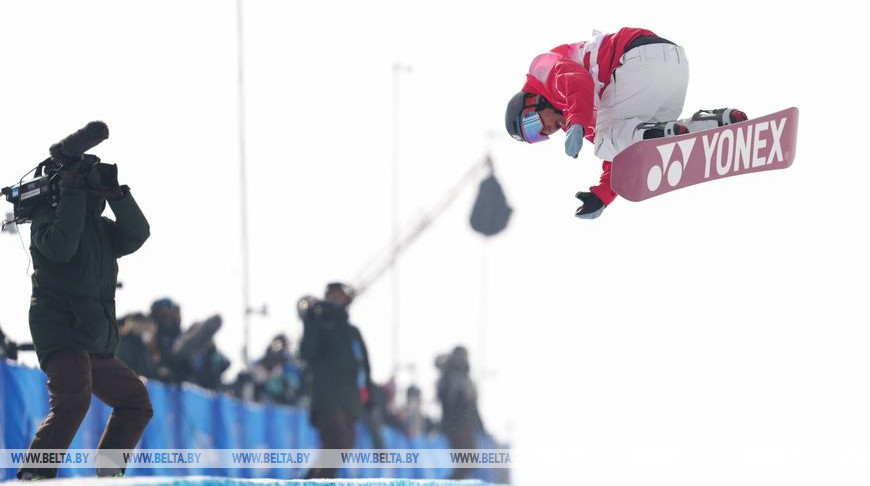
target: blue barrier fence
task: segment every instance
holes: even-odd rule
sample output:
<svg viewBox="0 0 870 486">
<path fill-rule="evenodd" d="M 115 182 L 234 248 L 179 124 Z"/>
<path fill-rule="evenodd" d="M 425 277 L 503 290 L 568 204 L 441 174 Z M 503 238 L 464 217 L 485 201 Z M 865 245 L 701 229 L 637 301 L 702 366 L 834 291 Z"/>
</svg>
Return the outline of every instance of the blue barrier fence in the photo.
<svg viewBox="0 0 870 486">
<path fill-rule="evenodd" d="M 155 413 L 138 446 L 143 449 L 230 449 L 279 448 L 314 449 L 318 448 L 318 434 L 309 422 L 307 411 L 301 408 L 243 402 L 231 397 L 186 385 L 172 386 L 149 380 L 147 386 Z M 36 430 L 48 411 L 48 395 L 45 375 L 39 370 L 19 366 L 0 359 L 0 449 L 26 449 Z M 129 475 L 153 476 L 204 475 L 255 478 L 297 479 L 305 471 L 283 468 L 266 469 L 238 468 L 207 469 L 141 468 L 130 467 Z M 452 472 L 448 467 L 427 467 L 416 469 L 370 468 L 348 469 L 341 472 L 342 477 L 374 478 L 444 479 Z M 87 415 L 70 448 L 95 449 L 111 410 L 94 396 Z M 385 426 L 382 432 L 387 449 L 422 449 L 422 461 L 427 462 L 426 449 L 448 449 L 447 439 L 439 435 L 410 437 Z M 372 440 L 368 430 L 358 423 L 357 448 L 372 448 Z M 473 478 L 496 483 L 499 470 L 482 469 L 474 471 Z M 60 469 L 58 477 L 93 476 L 93 469 Z M 13 478 L 15 470 L 0 469 L 0 479 Z M 488 438 L 481 438 L 480 448 L 498 448 Z"/>
</svg>

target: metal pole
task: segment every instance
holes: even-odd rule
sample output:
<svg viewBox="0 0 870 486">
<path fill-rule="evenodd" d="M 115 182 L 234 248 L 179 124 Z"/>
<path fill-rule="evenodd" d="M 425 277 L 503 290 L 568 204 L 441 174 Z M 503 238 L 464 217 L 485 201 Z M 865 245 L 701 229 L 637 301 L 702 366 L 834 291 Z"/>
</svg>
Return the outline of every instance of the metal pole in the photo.
<svg viewBox="0 0 870 486">
<path fill-rule="evenodd" d="M 489 287 L 488 283 L 489 271 L 488 261 L 489 253 L 489 237 L 483 237 L 481 245 L 481 259 L 480 302 L 480 317 L 478 333 L 478 342 L 477 377 L 478 388 L 482 387 L 487 374 L 486 354 L 487 334 L 488 304 L 487 298 Z M 498 138 L 498 133 L 492 130 L 488 130 L 485 134 L 486 144 L 486 154 L 485 158 L 487 167 L 490 173 L 494 173 L 491 142 Z"/>
<path fill-rule="evenodd" d="M 410 66 L 397 62 L 393 64 L 392 95 L 392 172 L 391 207 L 391 238 L 393 247 L 398 248 L 400 233 L 399 210 L 399 176 L 400 172 L 399 159 L 399 77 L 401 72 L 410 72 Z M 400 287 L 399 270 L 397 262 L 398 253 L 394 253 L 391 257 L 390 270 L 391 275 L 392 307 L 392 373 L 395 374 L 399 368 L 400 358 Z"/>
<path fill-rule="evenodd" d="M 398 80 L 401 67 L 400 63 L 394 63 L 393 68 L 392 91 L 392 155 L 391 178 L 391 239 L 393 247 L 397 245 L 399 237 L 399 197 L 398 192 L 399 188 L 398 125 Z M 392 375 L 398 370 L 399 354 L 399 274 L 396 256 L 392 254 L 390 264 L 391 286 L 391 334 Z"/>
<path fill-rule="evenodd" d="M 250 311 L 250 286 L 248 232 L 247 188 L 245 114 L 243 19 L 242 0 L 237 0 L 237 4 L 238 78 L 238 125 L 240 170 L 239 174 L 240 192 L 241 228 L 241 251 L 243 322 L 243 338 L 242 357 L 245 365 L 249 365 Z"/>
<path fill-rule="evenodd" d="M 476 370 L 478 387 L 482 386 L 483 380 L 486 376 L 486 357 L 487 327 L 487 317 L 488 273 L 488 261 L 489 239 L 484 237 L 481 243 L 481 256 L 480 260 L 481 264 L 480 293 L 480 314 L 478 342 L 478 354 Z"/>
</svg>

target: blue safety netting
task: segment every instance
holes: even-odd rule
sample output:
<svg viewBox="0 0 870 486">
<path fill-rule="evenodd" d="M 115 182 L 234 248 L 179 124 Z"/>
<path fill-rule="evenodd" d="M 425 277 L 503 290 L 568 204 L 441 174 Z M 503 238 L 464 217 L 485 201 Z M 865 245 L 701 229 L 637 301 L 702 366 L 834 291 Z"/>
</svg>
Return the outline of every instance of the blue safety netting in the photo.
<svg viewBox="0 0 870 486">
<path fill-rule="evenodd" d="M 308 412 L 303 408 L 250 403 L 188 385 L 174 386 L 150 380 L 147 385 L 155 415 L 148 426 L 138 447 L 142 449 L 255 449 L 317 449 L 319 436 L 308 420 Z M 0 359 L 0 449 L 26 449 L 36 430 L 48 411 L 48 398 L 45 375 L 39 370 L 19 366 Z M 389 468 L 363 468 L 342 470 L 340 476 L 346 478 L 401 478 L 439 480 L 447 477 L 452 470 L 444 464 L 435 464 L 433 456 L 426 454 L 425 449 L 449 449 L 446 439 L 438 434 L 409 438 L 392 428 L 384 427 L 382 431 L 386 449 L 422 449 L 422 461 L 433 466 L 415 469 Z M 131 468 L 127 470 L 130 476 L 165 476 L 200 475 L 257 478 L 296 479 L 305 472 L 287 468 L 262 469 L 244 468 Z M 89 411 L 72 444 L 73 449 L 95 449 L 111 410 L 94 396 Z M 494 482 L 505 472 L 494 469 L 474 470 L 473 478 Z M 357 433 L 357 448 L 372 448 L 371 436 L 363 425 L 359 423 Z M 60 469 L 58 477 L 94 476 L 94 469 Z M 499 448 L 490 438 L 480 437 L 478 447 L 483 448 Z M 0 469 L 0 479 L 11 479 L 16 471 L 9 469 Z M 412 484 L 446 484 L 435 481 Z M 197 484 L 231 484 L 214 482 Z M 405 482 L 384 483 L 397 485 Z"/>
<path fill-rule="evenodd" d="M 438 480 L 404 479 L 346 479 L 324 480 L 293 480 L 271 479 L 241 479 L 222 477 L 196 476 L 186 477 L 149 477 L 106 479 L 99 479 L 99 486 L 497 486 L 492 483 L 479 480 L 464 480 L 460 481 Z M 40 486 L 92 486 L 96 482 L 91 478 L 67 478 L 62 479 L 39 481 Z M 3 484 L 16 485 L 20 483 L 11 481 Z"/>
</svg>

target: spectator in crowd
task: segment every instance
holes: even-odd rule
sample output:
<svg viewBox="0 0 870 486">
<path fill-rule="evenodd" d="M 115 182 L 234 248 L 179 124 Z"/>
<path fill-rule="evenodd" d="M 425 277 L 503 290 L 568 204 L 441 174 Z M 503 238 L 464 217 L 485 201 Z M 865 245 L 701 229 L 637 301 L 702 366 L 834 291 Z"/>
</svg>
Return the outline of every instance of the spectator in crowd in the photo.
<svg viewBox="0 0 870 486">
<path fill-rule="evenodd" d="M 288 337 L 282 333 L 272 339 L 263 357 L 252 364 L 250 374 L 254 388 L 254 394 L 252 398 L 256 401 L 292 405 L 298 403 L 302 396 L 302 389 L 303 385 L 301 364 L 291 352 Z"/>
<path fill-rule="evenodd" d="M 397 413 L 401 425 L 400 429 L 410 438 L 429 433 L 434 427 L 431 420 L 424 414 L 423 409 L 422 396 L 420 388 L 415 385 L 410 385 L 406 391 L 406 398 L 404 404 Z"/>
<path fill-rule="evenodd" d="M 390 387 L 394 388 L 394 384 L 392 381 L 384 386 L 374 384 L 368 388 L 368 399 L 365 404 L 364 411 L 362 418 L 366 428 L 368 430 L 372 440 L 372 445 L 374 449 L 382 449 L 386 448 L 382 432 L 382 428 L 385 424 L 387 412 L 386 407 L 386 403 L 389 398 Z"/>
<path fill-rule="evenodd" d="M 173 361 L 178 365 L 178 369 L 186 371 L 185 380 L 207 389 L 218 390 L 222 387 L 221 375 L 230 365 L 229 361 L 217 348 L 213 340 L 214 336 L 222 326 L 222 318 L 218 315 L 214 315 L 203 321 L 194 323 L 175 340 L 170 351 L 173 357 Z"/>
<path fill-rule="evenodd" d="M 477 406 L 477 393 L 476 388 L 470 377 L 470 367 L 467 349 L 461 346 L 456 346 L 448 356 L 440 358 L 435 362 L 441 373 L 437 384 L 438 398 L 442 406 L 442 429 L 447 438 L 451 449 L 476 449 L 476 438 L 478 434 L 483 433 L 483 424 Z M 449 479 L 466 479 L 473 470 L 469 468 L 455 468 Z"/>
<path fill-rule="evenodd" d="M 353 289 L 341 283 L 329 283 L 326 288 L 324 301 L 309 296 L 300 300 L 297 307 L 304 329 L 300 347 L 301 356 L 306 363 L 311 376 L 311 421 L 319 433 L 322 449 L 350 449 L 354 447 L 356 423 L 363 413 L 363 408 L 368 400 L 371 383 L 367 351 L 359 329 L 349 323 L 348 309 L 353 297 Z M 335 478 L 338 471 L 333 468 L 315 467 L 310 470 L 305 478 Z"/>
<path fill-rule="evenodd" d="M 13 361 L 17 360 L 18 346 L 15 342 L 7 338 L 7 337 L 0 327 L 0 359 L 8 359 Z"/>
<path fill-rule="evenodd" d="M 213 341 L 207 345 L 203 351 L 192 356 L 192 371 L 191 382 L 203 388 L 211 390 L 218 391 L 223 388 L 222 375 L 230 365 L 229 359 L 222 353 L 217 348 Z"/>
<path fill-rule="evenodd" d="M 371 386 L 369 400 L 366 407 L 366 412 L 364 416 L 364 421 L 371 434 L 374 448 L 378 449 L 382 449 L 386 448 L 382 432 L 382 427 L 387 426 L 404 432 L 404 424 L 395 409 L 395 402 L 396 388 L 395 379 L 391 378 L 389 381 L 383 384 Z"/>
<path fill-rule="evenodd" d="M 150 378 L 156 378 L 156 368 L 150 348 L 153 344 L 156 327 L 155 322 L 140 312 L 124 316 L 119 321 L 119 343 L 116 356 L 138 375 Z"/>
<path fill-rule="evenodd" d="M 180 306 L 169 298 L 161 298 L 152 303 L 150 317 L 156 324 L 156 331 L 153 349 L 157 378 L 168 383 L 178 383 L 188 380 L 191 373 L 190 363 L 186 360 L 177 358 L 173 352 L 173 347 L 181 335 L 181 319 Z"/>
<path fill-rule="evenodd" d="M 384 400 L 381 387 L 377 385 L 369 387 L 368 394 L 368 399 L 365 404 L 362 417 L 363 424 L 368 431 L 372 441 L 372 448 L 377 449 L 383 449 L 386 447 L 381 430 L 384 424 L 383 404 Z"/>
<path fill-rule="evenodd" d="M 207 389 L 217 390 L 222 387 L 221 375 L 230 366 L 230 362 L 217 348 L 213 341 L 213 337 L 223 324 L 219 315 L 212 316 L 204 321 L 194 323 L 185 331 L 181 331 L 181 315 L 180 306 L 169 298 L 162 298 L 152 304 L 150 317 L 156 324 L 156 331 L 152 348 L 157 378 L 168 383 L 190 382 Z"/>
<path fill-rule="evenodd" d="M 249 402 L 253 402 L 257 401 L 256 396 L 256 385 L 253 378 L 253 371 L 250 367 L 239 371 L 235 379 L 228 388 L 229 392 L 238 399 Z"/>
</svg>

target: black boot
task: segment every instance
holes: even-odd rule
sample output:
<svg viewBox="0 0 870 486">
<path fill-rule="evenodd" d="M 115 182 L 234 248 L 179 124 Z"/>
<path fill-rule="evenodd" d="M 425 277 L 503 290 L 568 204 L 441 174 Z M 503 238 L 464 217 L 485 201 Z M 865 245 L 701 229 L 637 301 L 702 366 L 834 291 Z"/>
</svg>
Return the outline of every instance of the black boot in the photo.
<svg viewBox="0 0 870 486">
<path fill-rule="evenodd" d="M 575 217 L 582 219 L 595 219 L 601 215 L 606 206 L 600 198 L 593 193 L 580 191 L 574 196 L 583 203 L 575 212 Z"/>
</svg>

